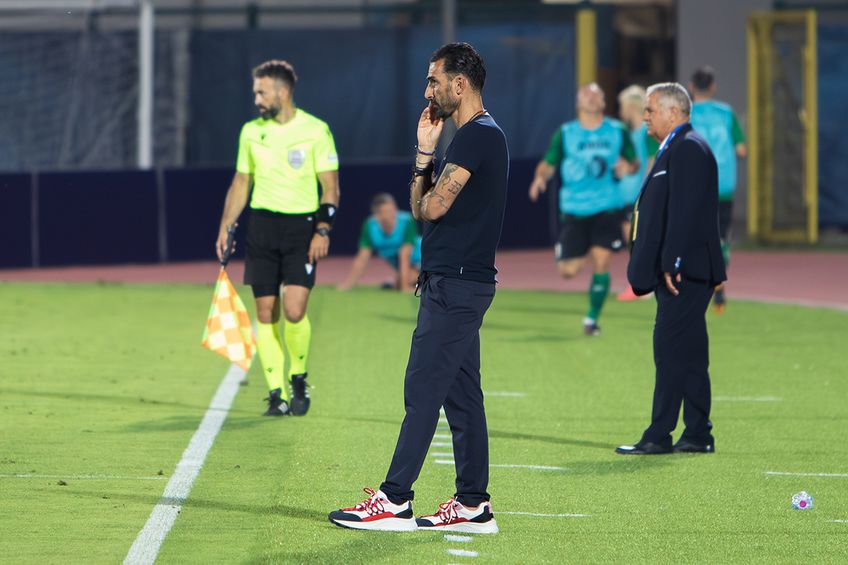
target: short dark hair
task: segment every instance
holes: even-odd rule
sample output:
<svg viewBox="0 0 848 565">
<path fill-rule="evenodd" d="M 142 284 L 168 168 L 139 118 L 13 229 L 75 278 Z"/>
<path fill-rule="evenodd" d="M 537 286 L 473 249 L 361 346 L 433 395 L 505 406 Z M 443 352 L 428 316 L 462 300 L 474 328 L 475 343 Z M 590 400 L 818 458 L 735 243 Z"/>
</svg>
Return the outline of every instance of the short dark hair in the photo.
<svg viewBox="0 0 848 565">
<path fill-rule="evenodd" d="M 269 77 L 273 79 L 278 80 L 285 83 L 292 91 L 298 78 L 293 66 L 288 62 L 284 60 L 275 60 L 264 61 L 253 69 L 252 74 L 253 78 L 260 78 Z"/>
<path fill-rule="evenodd" d="M 444 71 L 448 74 L 454 76 L 461 74 L 467 78 L 472 88 L 477 91 L 482 91 L 485 82 L 486 72 L 483 59 L 473 46 L 467 43 L 451 43 L 441 47 L 433 53 L 430 62 L 434 63 L 439 60 L 444 60 Z"/>
<path fill-rule="evenodd" d="M 371 203 L 370 205 L 372 212 L 376 211 L 379 207 L 383 205 L 388 203 L 392 203 L 397 204 L 395 199 L 390 193 L 382 192 L 384 193 L 379 193 L 372 197 Z"/>
<path fill-rule="evenodd" d="M 697 69 L 693 74 L 691 78 L 692 83 L 695 89 L 702 92 L 710 89 L 713 85 L 715 81 L 715 70 L 709 66 L 705 66 Z"/>
</svg>

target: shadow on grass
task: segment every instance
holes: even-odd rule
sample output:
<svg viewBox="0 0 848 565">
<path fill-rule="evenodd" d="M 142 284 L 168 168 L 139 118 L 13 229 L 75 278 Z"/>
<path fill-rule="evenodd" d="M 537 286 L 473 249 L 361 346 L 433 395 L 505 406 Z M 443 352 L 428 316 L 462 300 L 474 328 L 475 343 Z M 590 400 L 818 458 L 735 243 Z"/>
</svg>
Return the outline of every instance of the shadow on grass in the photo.
<svg viewBox="0 0 848 565">
<path fill-rule="evenodd" d="M 173 431 L 192 431 L 198 428 L 201 420 L 199 417 L 177 416 L 173 416 L 165 419 L 138 421 L 124 426 L 123 430 L 129 432 L 150 432 Z M 248 417 L 227 418 L 223 426 L 226 429 L 240 429 L 253 428 L 264 424 L 271 421 L 269 418 L 262 418 L 257 414 L 254 418 Z"/>
<path fill-rule="evenodd" d="M 348 422 L 352 421 L 373 424 L 391 425 L 399 429 L 403 419 L 402 413 L 397 419 L 386 419 L 363 417 L 348 417 L 342 418 L 324 417 L 324 419 L 332 420 L 336 420 L 344 422 Z"/>
<path fill-rule="evenodd" d="M 571 475 L 598 476 L 621 474 L 630 474 L 671 465 L 682 459 L 678 456 L 670 455 L 637 456 L 629 455 L 617 455 L 609 460 L 589 461 L 583 461 L 572 463 L 567 463 L 568 468 Z"/>
<path fill-rule="evenodd" d="M 195 410 L 201 417 L 208 407 L 208 404 L 191 404 L 179 402 L 158 400 L 139 396 L 113 395 L 86 393 L 79 393 L 67 391 L 59 392 L 54 392 L 42 390 L 34 391 L 9 388 L 0 388 L 0 395 L 16 395 L 43 398 L 55 398 L 63 401 L 72 400 L 103 402 L 126 405 L 136 405 L 172 407 Z M 231 412 L 247 412 L 243 410 L 230 409 Z"/>
<path fill-rule="evenodd" d="M 329 546 L 325 544 L 313 551 L 280 551 L 262 556 L 261 563 L 362 563 L 385 562 L 388 555 L 398 551 L 402 547 L 404 552 L 426 544 L 438 547 L 440 554 L 444 554 L 444 540 L 442 536 L 428 535 L 412 532 L 407 533 L 368 531 L 359 531 L 335 526 L 325 519 L 326 527 L 322 532 L 326 531 L 325 535 L 331 535 L 334 530 L 338 532 L 337 539 L 344 539 L 344 542 Z M 399 563 L 405 561 L 400 553 L 395 553 Z"/>
<path fill-rule="evenodd" d="M 121 492 L 90 492 L 75 490 L 60 490 L 55 492 L 75 497 L 84 496 L 99 498 L 107 497 L 111 500 L 117 500 L 148 505 L 159 504 L 177 506 L 181 505 L 186 508 L 197 508 L 262 515 L 271 513 L 291 518 L 320 522 L 332 526 L 328 521 L 326 512 L 277 503 L 262 505 L 238 503 L 227 501 L 205 499 L 192 496 L 187 500 L 179 497 L 156 497 L 145 495 Z"/>
<path fill-rule="evenodd" d="M 530 343 L 539 342 L 562 343 L 569 341 L 573 341 L 582 335 L 578 336 L 577 334 L 573 335 L 541 334 L 533 334 L 535 335 L 517 336 L 492 336 L 488 338 L 494 341 L 515 343 L 516 342 L 523 342 Z M 488 327 L 484 324 L 484 330 Z"/>
<path fill-rule="evenodd" d="M 560 445 L 569 445 L 583 447 L 588 447 L 612 451 L 615 446 L 611 446 L 610 444 L 585 440 L 521 433 L 500 431 L 490 429 L 488 433 L 490 438 L 519 440 L 524 441 L 535 441 Z"/>
</svg>

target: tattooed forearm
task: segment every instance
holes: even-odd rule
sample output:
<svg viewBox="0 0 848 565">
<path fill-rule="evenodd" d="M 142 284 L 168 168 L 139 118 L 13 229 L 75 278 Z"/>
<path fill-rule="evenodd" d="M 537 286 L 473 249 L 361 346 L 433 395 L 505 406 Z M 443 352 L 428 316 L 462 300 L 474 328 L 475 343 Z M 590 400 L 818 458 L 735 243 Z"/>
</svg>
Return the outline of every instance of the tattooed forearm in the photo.
<svg viewBox="0 0 848 565">
<path fill-rule="evenodd" d="M 428 221 L 434 221 L 442 217 L 450 208 L 464 186 L 468 174 L 465 170 L 460 171 L 458 165 L 447 163 L 432 191 L 425 194 L 421 197 L 420 212 L 421 217 Z M 464 172 L 466 176 L 461 179 L 459 178 Z"/>
<path fill-rule="evenodd" d="M 410 208 L 415 219 L 420 221 L 424 219 L 421 211 L 423 198 L 433 186 L 433 181 L 432 176 L 427 175 L 425 176 L 415 176 L 410 185 Z"/>
</svg>

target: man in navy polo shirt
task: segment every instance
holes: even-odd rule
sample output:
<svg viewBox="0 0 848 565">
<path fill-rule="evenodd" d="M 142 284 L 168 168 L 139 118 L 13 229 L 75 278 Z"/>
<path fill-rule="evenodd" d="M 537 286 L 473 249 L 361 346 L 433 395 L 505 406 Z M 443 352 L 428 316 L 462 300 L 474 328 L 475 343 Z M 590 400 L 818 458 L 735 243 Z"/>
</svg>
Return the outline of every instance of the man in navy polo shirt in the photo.
<svg viewBox="0 0 848 565">
<path fill-rule="evenodd" d="M 411 208 L 415 218 L 424 222 L 420 284 L 421 302 L 405 378 L 406 414 L 388 474 L 379 490 L 365 489 L 370 496 L 358 504 L 329 514 L 331 522 L 348 528 L 392 531 L 429 530 L 498 533 L 488 494 L 488 437 L 481 385 L 479 328 L 495 294 L 495 252 L 500 236 L 505 206 L 509 164 L 508 148 L 504 134 L 484 108 L 481 94 L 485 79 L 484 61 L 472 46 L 466 43 L 453 43 L 443 46 L 431 56 L 425 95 L 430 104 L 422 113 L 418 125 L 418 144 L 411 188 Z M 451 428 L 456 472 L 456 493 L 440 506 L 436 513 L 415 519 L 412 509 L 413 485 L 419 474 L 434 434 L 442 405 Z M 446 119 L 451 118 L 458 129 L 437 172 L 434 176 L 434 154 Z"/>
</svg>

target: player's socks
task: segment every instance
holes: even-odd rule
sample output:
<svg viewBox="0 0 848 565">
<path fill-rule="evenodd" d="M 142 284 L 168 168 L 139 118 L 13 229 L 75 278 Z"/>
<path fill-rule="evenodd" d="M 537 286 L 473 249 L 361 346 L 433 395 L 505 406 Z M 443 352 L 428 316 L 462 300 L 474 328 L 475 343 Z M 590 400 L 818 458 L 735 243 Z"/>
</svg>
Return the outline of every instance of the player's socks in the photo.
<svg viewBox="0 0 848 565">
<path fill-rule="evenodd" d="M 290 358 L 290 375 L 297 375 L 306 373 L 306 369 L 311 338 L 311 327 L 308 316 L 305 315 L 299 322 L 293 322 L 286 320 L 285 325 L 285 342 Z"/>
<path fill-rule="evenodd" d="M 273 391 L 277 389 L 284 390 L 284 368 L 285 358 L 276 323 L 266 324 L 257 322 L 257 329 L 256 333 L 257 343 L 257 348 L 269 390 Z M 281 393 L 281 399 L 286 400 L 286 393 Z"/>
<path fill-rule="evenodd" d="M 586 317 L 597 322 L 606 299 L 609 292 L 610 284 L 610 274 L 608 273 L 597 273 L 593 275 L 589 290 L 589 299 L 590 307 Z"/>
</svg>

